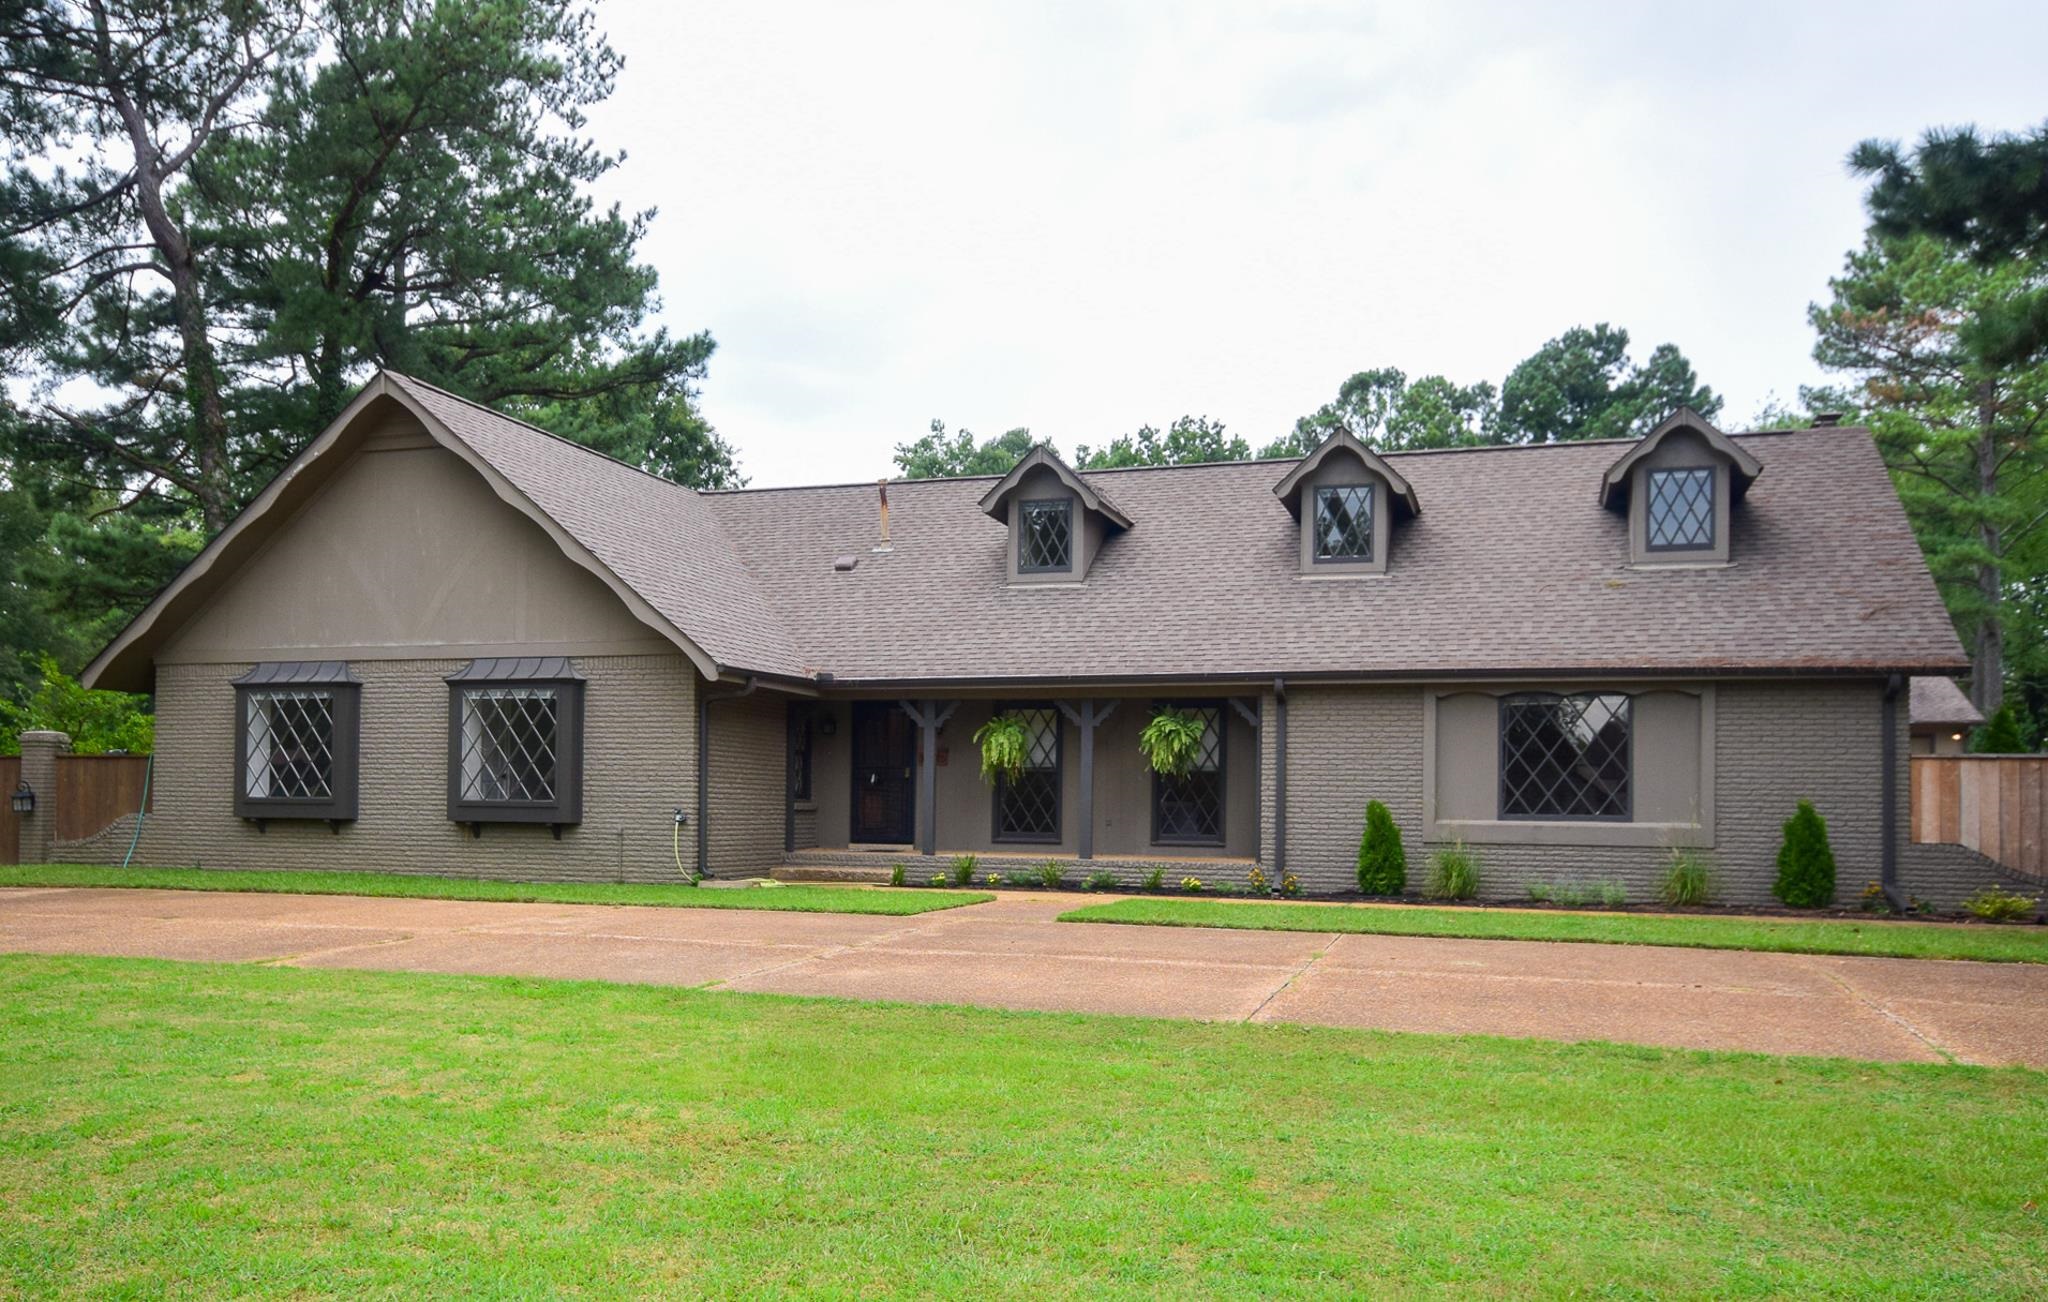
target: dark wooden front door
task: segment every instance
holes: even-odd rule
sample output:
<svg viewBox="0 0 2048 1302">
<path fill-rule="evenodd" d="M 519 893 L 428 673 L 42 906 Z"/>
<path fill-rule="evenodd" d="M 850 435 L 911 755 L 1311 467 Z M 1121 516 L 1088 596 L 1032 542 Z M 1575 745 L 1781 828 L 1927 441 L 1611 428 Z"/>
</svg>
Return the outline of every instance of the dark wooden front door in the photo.
<svg viewBox="0 0 2048 1302">
<path fill-rule="evenodd" d="M 893 701 L 881 702 L 856 702 L 853 707 L 852 790 L 850 840 L 855 843 L 905 844 L 912 840 L 916 730 L 911 718 Z"/>
</svg>

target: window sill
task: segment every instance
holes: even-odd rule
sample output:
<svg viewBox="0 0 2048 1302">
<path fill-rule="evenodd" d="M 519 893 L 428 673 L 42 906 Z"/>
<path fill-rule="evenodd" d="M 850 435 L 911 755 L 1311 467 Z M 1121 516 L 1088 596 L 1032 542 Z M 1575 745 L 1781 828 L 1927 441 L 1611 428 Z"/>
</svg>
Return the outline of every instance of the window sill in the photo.
<svg viewBox="0 0 2048 1302">
<path fill-rule="evenodd" d="M 1390 576 L 1385 570 L 1373 569 L 1360 569 L 1348 571 L 1300 573 L 1295 577 L 1302 581 L 1338 581 L 1387 580 Z"/>
<path fill-rule="evenodd" d="M 1641 560 L 1630 562 L 1623 567 L 1630 571 L 1685 571 L 1718 570 L 1737 568 L 1737 563 L 1726 560 Z"/>
<path fill-rule="evenodd" d="M 1424 841 L 1430 843 L 1461 842 L 1482 845 L 1664 847 L 1712 848 L 1711 829 L 1693 823 L 1579 822 L 1564 820 L 1438 820 L 1425 826 Z"/>
<path fill-rule="evenodd" d="M 1078 589 L 1086 586 L 1084 581 L 1073 579 L 1058 579 L 1036 580 L 1019 578 L 1010 581 L 1005 584 L 1006 589 L 1013 591 L 1056 590 Z"/>
</svg>

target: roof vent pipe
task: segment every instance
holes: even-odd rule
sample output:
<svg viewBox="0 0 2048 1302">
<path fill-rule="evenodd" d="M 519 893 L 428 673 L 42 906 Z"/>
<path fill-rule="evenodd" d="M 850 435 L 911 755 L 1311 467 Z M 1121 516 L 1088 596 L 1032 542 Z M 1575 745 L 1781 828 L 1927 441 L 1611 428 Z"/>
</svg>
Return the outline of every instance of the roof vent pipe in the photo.
<svg viewBox="0 0 2048 1302">
<path fill-rule="evenodd" d="M 891 550 L 889 518 L 889 505 L 887 491 L 889 480 L 885 477 L 878 480 L 879 517 L 880 539 L 879 544 L 872 550 L 876 552 L 887 552 Z"/>
</svg>

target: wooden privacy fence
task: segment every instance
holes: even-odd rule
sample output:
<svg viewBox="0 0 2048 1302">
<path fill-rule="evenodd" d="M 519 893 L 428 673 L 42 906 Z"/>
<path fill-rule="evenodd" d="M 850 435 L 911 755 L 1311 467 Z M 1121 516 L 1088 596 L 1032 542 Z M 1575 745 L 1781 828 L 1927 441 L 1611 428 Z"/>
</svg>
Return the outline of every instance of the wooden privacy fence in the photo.
<svg viewBox="0 0 2048 1302">
<path fill-rule="evenodd" d="M 148 756 L 131 755 L 64 755 L 56 756 L 57 774 L 53 834 L 57 841 L 74 841 L 93 835 L 141 807 Z"/>
<path fill-rule="evenodd" d="M 2011 869 L 2035 876 L 2048 876 L 2048 798 L 2048 755 L 2002 755 L 1994 756 L 1914 756 L 1911 760 L 1911 836 L 1914 843 L 1950 843 L 1963 845 Z"/>
</svg>

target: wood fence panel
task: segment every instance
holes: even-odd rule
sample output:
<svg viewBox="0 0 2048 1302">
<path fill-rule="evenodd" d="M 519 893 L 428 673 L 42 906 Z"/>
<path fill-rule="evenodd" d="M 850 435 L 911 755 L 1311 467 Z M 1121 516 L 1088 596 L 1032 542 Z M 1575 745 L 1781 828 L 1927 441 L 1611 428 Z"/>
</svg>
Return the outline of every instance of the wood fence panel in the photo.
<svg viewBox="0 0 2048 1302">
<path fill-rule="evenodd" d="M 61 755 L 56 758 L 57 770 L 54 837 L 59 841 L 72 841 L 91 836 L 123 817 L 135 813 L 142 801 L 148 757 L 131 755 Z"/>
<path fill-rule="evenodd" d="M 2048 756 L 1916 756 L 1911 758 L 1911 837 L 1915 843 L 1960 843 L 2010 868 L 2036 876 L 2048 875 Z"/>
<path fill-rule="evenodd" d="M 12 812 L 11 797 L 20 780 L 20 756 L 0 756 L 0 863 L 13 864 L 19 860 L 19 817 Z"/>
</svg>

